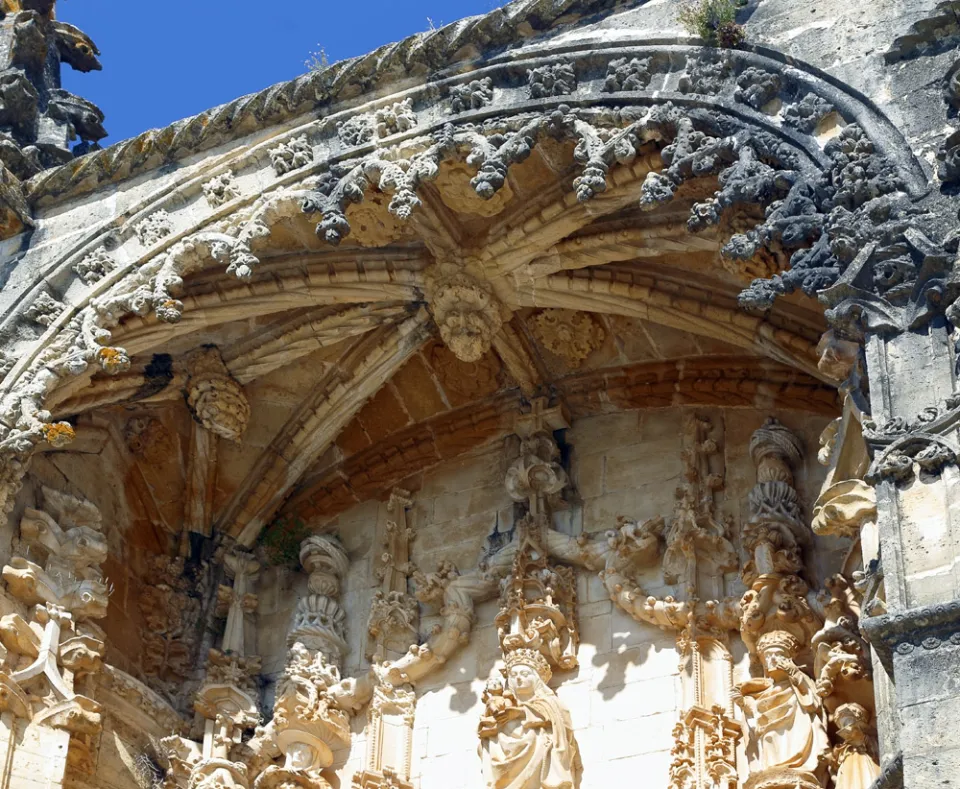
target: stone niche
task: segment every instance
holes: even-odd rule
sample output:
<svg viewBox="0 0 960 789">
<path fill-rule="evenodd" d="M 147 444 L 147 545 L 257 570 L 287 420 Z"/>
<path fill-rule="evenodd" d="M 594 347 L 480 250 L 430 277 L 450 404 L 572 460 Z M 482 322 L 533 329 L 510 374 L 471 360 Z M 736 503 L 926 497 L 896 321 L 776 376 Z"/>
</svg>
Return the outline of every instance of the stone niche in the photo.
<svg viewBox="0 0 960 789">
<path fill-rule="evenodd" d="M 758 473 L 750 450 L 752 433 L 773 415 L 796 435 L 805 452 L 793 472 L 803 511 L 809 514 L 826 472 L 817 462 L 818 439 L 829 419 L 799 412 L 674 408 L 606 414 L 576 420 L 561 434 L 570 484 L 550 509 L 553 529 L 568 537 L 593 540 L 629 520 L 641 524 L 663 517 L 671 524 L 684 485 L 689 483 L 690 458 L 698 435 L 712 474 L 722 476 L 722 488 L 714 491 L 717 521 L 726 524 L 734 550 L 741 550 L 740 529 Z M 695 702 L 675 630 L 635 620 L 613 601 L 597 572 L 575 569 L 578 644 L 575 669 L 554 671 L 548 684 L 569 714 L 582 765 L 580 789 L 596 789 L 645 777 L 651 786 L 688 786 L 675 780 L 679 734 L 674 730 Z M 335 752 L 333 768 L 343 786 L 352 779 L 368 786 L 370 750 L 398 752 L 408 749 L 409 770 L 396 780 L 423 789 L 443 789 L 456 774 L 458 787 L 485 787 L 477 734 L 491 683 L 498 682 L 504 662 L 496 621 L 500 608 L 496 592 L 475 607 L 469 640 L 444 663 L 415 685 L 415 706 L 406 723 L 399 716 L 371 733 L 366 713 L 354 718 L 352 744 Z M 481 446 L 457 460 L 407 481 L 406 527 L 410 531 L 411 591 L 417 590 L 417 570 L 430 575 L 440 564 L 465 576 L 520 534 L 524 506 L 513 499 L 503 481 L 517 454 L 516 438 Z M 388 524 L 397 522 L 397 508 L 387 501 L 371 500 L 355 506 L 316 528 L 338 536 L 349 559 L 339 600 L 346 615 L 344 675 L 362 676 L 368 669 L 371 637 L 365 625 L 382 585 L 378 571 L 389 558 L 382 543 Z M 308 594 L 305 574 L 280 573 L 268 591 L 261 589 L 258 644 L 268 682 L 280 678 L 287 654 L 286 629 L 300 600 Z M 705 668 L 717 698 L 702 704 L 722 703 L 726 712 L 730 688 L 758 672 L 739 637 L 729 637 L 730 659 Z M 825 577 L 841 566 L 847 541 L 812 535 L 805 559 L 810 577 Z M 683 582 L 665 584 L 660 556 L 634 575 L 644 592 L 660 599 L 685 597 Z M 718 596 L 738 597 L 745 591 L 735 563 L 726 570 L 701 572 L 700 588 Z M 443 607 L 433 602 L 419 605 L 418 640 L 423 643 L 444 624 Z M 734 761 L 746 781 L 747 754 L 741 740 Z M 709 426 L 709 437 L 690 430 L 698 416 Z"/>
</svg>

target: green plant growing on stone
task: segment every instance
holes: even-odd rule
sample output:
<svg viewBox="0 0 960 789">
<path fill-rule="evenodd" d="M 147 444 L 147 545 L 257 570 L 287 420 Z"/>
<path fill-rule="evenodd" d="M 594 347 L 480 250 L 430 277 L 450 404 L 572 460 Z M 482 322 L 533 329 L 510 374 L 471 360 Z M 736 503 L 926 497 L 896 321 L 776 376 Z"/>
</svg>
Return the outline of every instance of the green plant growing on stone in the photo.
<svg viewBox="0 0 960 789">
<path fill-rule="evenodd" d="M 745 4 L 737 0 L 687 0 L 681 6 L 677 16 L 678 22 L 692 35 L 697 36 L 710 45 L 726 48 L 733 48 L 743 43 L 745 39 L 745 29 L 736 22 L 737 9 Z"/>
<path fill-rule="evenodd" d="M 317 51 L 311 52 L 309 58 L 305 61 L 305 65 L 310 72 L 317 72 L 325 70 L 331 63 L 324 47 L 320 47 Z"/>
<path fill-rule="evenodd" d="M 276 519 L 262 532 L 258 541 L 263 550 L 266 560 L 273 566 L 296 564 L 299 560 L 300 545 L 311 533 L 309 529 L 301 519 L 295 516 L 291 517 L 284 516 Z"/>
</svg>

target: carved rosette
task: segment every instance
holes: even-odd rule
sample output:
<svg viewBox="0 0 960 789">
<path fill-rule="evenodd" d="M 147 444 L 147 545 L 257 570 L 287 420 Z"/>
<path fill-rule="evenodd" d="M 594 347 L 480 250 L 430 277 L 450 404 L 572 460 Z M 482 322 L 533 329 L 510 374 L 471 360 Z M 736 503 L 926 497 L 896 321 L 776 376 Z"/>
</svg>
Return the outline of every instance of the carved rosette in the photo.
<svg viewBox="0 0 960 789">
<path fill-rule="evenodd" d="M 231 441 L 239 441 L 247 426 L 250 415 L 250 406 L 241 386 L 230 374 L 216 348 L 208 347 L 194 352 L 185 360 L 189 377 L 187 385 L 187 402 L 195 418 L 207 429 Z"/>
<path fill-rule="evenodd" d="M 535 337 L 546 350 L 560 357 L 572 368 L 579 368 L 592 353 L 601 347 L 606 335 L 605 328 L 589 313 L 560 309 L 549 309 L 539 312 L 533 319 L 531 328 Z"/>
<path fill-rule="evenodd" d="M 425 286 L 427 300 L 443 341 L 460 360 L 466 362 L 475 362 L 489 351 L 494 337 L 500 331 L 502 324 L 500 305 L 489 284 L 463 271 L 458 270 L 453 272 L 437 271 L 428 276 Z"/>
</svg>

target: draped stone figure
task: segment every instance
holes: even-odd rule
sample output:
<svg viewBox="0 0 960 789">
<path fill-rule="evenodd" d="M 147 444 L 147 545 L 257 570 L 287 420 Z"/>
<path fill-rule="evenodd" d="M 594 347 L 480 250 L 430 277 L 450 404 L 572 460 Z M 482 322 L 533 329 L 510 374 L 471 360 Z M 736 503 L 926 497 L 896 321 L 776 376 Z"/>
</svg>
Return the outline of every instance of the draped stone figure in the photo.
<svg viewBox="0 0 960 789">
<path fill-rule="evenodd" d="M 773 773 L 788 772 L 792 775 L 789 786 L 822 786 L 829 745 L 821 699 L 817 694 L 814 680 L 805 674 L 794 661 L 801 647 L 799 640 L 784 630 L 762 634 L 757 644 L 765 677 L 744 681 L 734 689 L 734 701 L 743 708 L 747 723 L 747 734 L 755 765 L 751 771 L 752 777 L 769 776 Z"/>
<path fill-rule="evenodd" d="M 870 726 L 870 715 L 864 707 L 856 703 L 848 703 L 840 706 L 833 715 L 837 728 L 837 735 L 840 742 L 834 749 L 835 774 L 834 781 L 835 789 L 868 789 L 882 773 L 877 762 L 877 745 L 875 733 Z"/>
<path fill-rule="evenodd" d="M 547 683 L 552 671 L 545 658 L 534 650 L 520 649 L 507 654 L 505 661 L 506 687 L 499 683 L 490 684 L 484 694 L 486 709 L 479 726 L 480 751 L 487 789 L 577 789 L 581 767 L 580 757 L 569 714 Z"/>
</svg>

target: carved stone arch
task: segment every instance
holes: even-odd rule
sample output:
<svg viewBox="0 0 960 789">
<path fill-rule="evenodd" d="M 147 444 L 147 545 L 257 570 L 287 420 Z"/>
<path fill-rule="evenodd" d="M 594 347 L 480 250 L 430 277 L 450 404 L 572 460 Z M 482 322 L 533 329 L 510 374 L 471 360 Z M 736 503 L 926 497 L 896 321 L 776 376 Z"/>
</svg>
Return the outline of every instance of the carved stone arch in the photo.
<svg viewBox="0 0 960 789">
<path fill-rule="evenodd" d="M 7 457 L 3 499 L 6 504 L 32 446 L 43 439 L 56 444 L 70 437 L 70 425 L 51 423 L 46 407 L 53 391 L 93 362 L 112 375 L 130 366 L 127 352 L 111 343 L 110 330 L 127 315 L 153 312 L 159 320 L 176 324 L 184 309 L 178 297 L 184 277 L 216 265 L 242 280 L 252 275 L 276 228 L 299 218 L 301 209 L 320 215 L 318 233 L 340 242 L 349 224 L 345 210 L 372 186 L 391 195 L 391 212 L 404 221 L 420 206 L 419 187 L 433 178 L 442 162 L 466 160 L 478 170 L 471 183 L 482 197 L 493 198 L 513 164 L 524 159 L 539 140 L 562 140 L 575 147 L 576 164 L 560 180 L 575 178 L 562 203 L 571 210 L 599 199 L 614 211 L 621 193 L 649 208 L 669 201 L 683 184 L 698 177 L 718 177 L 721 187 L 714 196 L 694 204 L 688 225 L 692 232 L 717 223 L 732 208 L 787 203 L 783 211 L 725 246 L 726 254 L 745 254 L 742 249 L 782 245 L 782 222 L 805 222 L 788 212 L 792 194 L 834 166 L 807 119 L 829 106 L 896 167 L 895 186 L 919 197 L 923 173 L 895 128 L 870 103 L 819 72 L 765 50 L 715 51 L 683 44 L 620 40 L 598 48 L 573 45 L 560 52 L 534 47 L 489 62 L 470 74 L 453 76 L 360 106 L 333 112 L 319 121 L 307 118 L 271 137 L 260 137 L 223 156 L 212 169 L 189 169 L 167 181 L 158 192 L 133 204 L 121 223 L 108 222 L 65 243 L 39 281 L 22 289 L 5 314 L 1 328 L 12 332 L 46 295 L 42 335 L 18 347 L 18 357 L 3 383 L 5 435 L 0 444 Z M 71 173 L 45 174 L 33 185 L 38 204 L 45 202 L 44 190 L 62 189 L 64 199 L 88 189 L 80 168 Z M 621 184 L 646 150 L 668 155 L 662 170 L 647 170 L 634 195 Z M 204 184 L 227 173 L 237 174 L 237 186 L 219 189 L 227 199 L 203 210 Z M 805 107 L 793 113 L 764 114 L 758 96 L 775 88 L 777 97 Z M 518 227 L 483 251 L 488 258 L 507 252 L 522 231 Z M 494 270 L 489 283 L 495 293 L 510 289 L 512 270 Z M 490 266 L 477 255 L 458 264 L 485 275 Z M 817 241 L 815 225 L 792 241 L 799 249 Z M 117 159 L 134 156 L 129 147 L 113 152 Z M 790 353 L 773 352 L 774 357 L 796 364 Z M 51 286 L 65 301 L 49 296 Z M 489 134 L 502 134 L 494 146 Z"/>
</svg>

